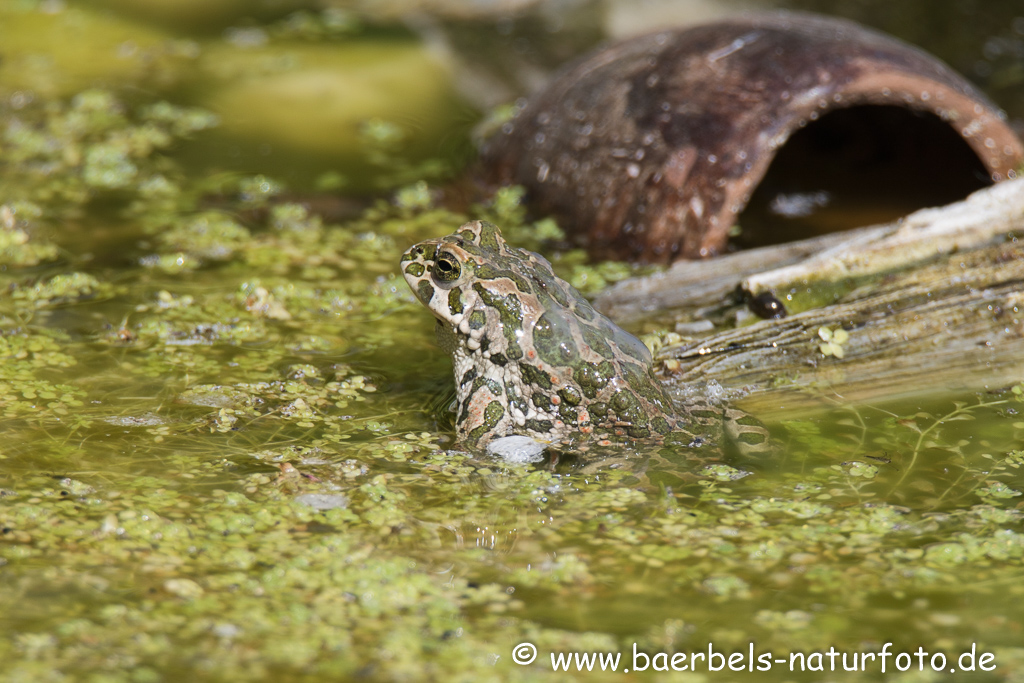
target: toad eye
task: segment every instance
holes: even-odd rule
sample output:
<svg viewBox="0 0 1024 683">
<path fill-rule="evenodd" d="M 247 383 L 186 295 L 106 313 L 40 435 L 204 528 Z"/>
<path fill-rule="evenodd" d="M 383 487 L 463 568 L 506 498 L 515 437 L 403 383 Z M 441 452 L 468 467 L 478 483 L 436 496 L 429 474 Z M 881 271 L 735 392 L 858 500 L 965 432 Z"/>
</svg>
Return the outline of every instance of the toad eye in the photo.
<svg viewBox="0 0 1024 683">
<path fill-rule="evenodd" d="M 433 271 L 435 278 L 442 282 L 452 282 L 458 279 L 461 273 L 461 264 L 454 256 L 448 253 L 442 253 L 436 259 Z"/>
</svg>

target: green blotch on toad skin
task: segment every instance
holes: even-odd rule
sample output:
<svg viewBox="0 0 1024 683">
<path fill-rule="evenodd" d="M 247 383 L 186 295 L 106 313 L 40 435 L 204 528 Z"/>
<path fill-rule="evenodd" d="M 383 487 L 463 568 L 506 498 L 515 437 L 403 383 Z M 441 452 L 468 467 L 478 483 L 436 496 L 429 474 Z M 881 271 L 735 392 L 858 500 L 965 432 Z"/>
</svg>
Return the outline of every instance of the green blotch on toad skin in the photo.
<svg viewBox="0 0 1024 683">
<path fill-rule="evenodd" d="M 609 361 L 603 361 L 599 364 L 585 363 L 580 364 L 573 373 L 574 379 L 586 396 L 591 399 L 596 398 L 598 394 L 606 385 L 610 378 L 615 376 L 615 366 Z"/>
<path fill-rule="evenodd" d="M 434 288 L 428 281 L 421 281 L 417 287 L 417 296 L 424 304 L 428 304 L 433 296 Z"/>
<path fill-rule="evenodd" d="M 471 398 L 481 388 L 486 387 L 492 396 L 497 397 L 501 396 L 504 392 L 501 384 L 489 378 L 478 377 L 473 380 L 473 384 L 470 393 Z"/>
<path fill-rule="evenodd" d="M 516 329 L 522 329 L 522 306 L 518 297 L 513 295 L 502 295 L 491 291 L 479 283 L 474 283 L 473 288 L 488 307 L 497 310 L 501 321 L 504 327 L 509 328 L 511 333 Z"/>
<path fill-rule="evenodd" d="M 626 427 L 625 430 L 628 436 L 635 438 L 646 438 L 650 436 L 651 432 L 649 428 L 638 423 L 634 423 Z"/>
<path fill-rule="evenodd" d="M 610 408 L 621 414 L 631 409 L 639 406 L 638 400 L 629 390 L 618 390 L 613 394 L 609 403 Z"/>
<path fill-rule="evenodd" d="M 497 252 L 499 248 L 498 238 L 499 232 L 498 226 L 493 223 L 486 221 L 480 221 L 480 231 L 479 244 L 483 247 Z"/>
<path fill-rule="evenodd" d="M 670 405 L 660 384 L 654 379 L 646 368 L 623 363 L 622 369 L 628 385 L 638 394 L 652 404 L 663 409 L 668 409 Z"/>
<path fill-rule="evenodd" d="M 568 385 L 558 391 L 558 394 L 564 403 L 570 406 L 577 406 L 582 402 L 583 398 L 575 387 Z"/>
<path fill-rule="evenodd" d="M 474 283 L 473 288 L 481 298 L 484 303 L 497 311 L 501 322 L 502 331 L 507 343 L 506 354 L 511 360 L 519 360 L 524 354 L 518 342 L 517 330 L 521 330 L 523 326 L 522 307 L 519 298 L 513 295 L 501 295 L 492 292 L 479 283 Z"/>
<path fill-rule="evenodd" d="M 412 263 L 405 268 L 405 272 L 415 277 L 419 277 L 423 275 L 425 271 L 425 266 L 421 263 Z"/>
<path fill-rule="evenodd" d="M 532 403 L 538 408 L 547 412 L 550 412 L 553 407 L 551 401 L 550 396 L 542 392 L 534 392 L 531 398 Z"/>
<path fill-rule="evenodd" d="M 563 403 L 562 403 L 557 406 L 557 412 L 559 417 L 565 424 L 577 426 L 579 425 L 579 412 L 576 408 Z"/>
<path fill-rule="evenodd" d="M 470 431 L 469 435 L 471 439 L 478 439 L 492 430 L 498 423 L 504 415 L 505 411 L 504 407 L 497 401 L 493 401 L 486 406 L 484 411 L 483 422 L 477 427 Z"/>
<path fill-rule="evenodd" d="M 532 338 L 539 357 L 547 363 L 553 366 L 560 366 L 572 364 L 578 356 L 578 351 L 573 340 L 569 324 L 560 316 L 546 312 L 539 318 L 534 326 Z"/>
<path fill-rule="evenodd" d="M 659 416 L 651 420 L 651 426 L 657 434 L 665 435 L 671 432 L 672 428 L 667 419 L 661 416 Z"/>
<path fill-rule="evenodd" d="M 549 420 L 527 419 L 525 425 L 525 427 L 529 430 L 540 433 L 545 433 L 550 431 L 553 427 L 553 423 Z"/>
<path fill-rule="evenodd" d="M 486 326 L 487 319 L 486 318 L 486 314 L 480 310 L 475 310 L 470 314 L 469 325 L 471 330 L 479 330 Z"/>
<path fill-rule="evenodd" d="M 524 381 L 531 386 L 537 386 L 548 391 L 552 388 L 552 384 L 550 376 L 540 368 L 526 363 L 521 363 L 519 367 L 523 375 Z"/>
<path fill-rule="evenodd" d="M 581 324 L 579 328 L 585 343 L 595 352 L 603 358 L 608 358 L 612 356 L 612 351 L 611 347 L 606 340 L 605 336 L 602 332 L 587 324 Z"/>
<path fill-rule="evenodd" d="M 461 295 L 461 290 L 454 288 L 448 294 L 449 309 L 452 315 L 457 315 L 463 313 L 464 307 Z"/>
<path fill-rule="evenodd" d="M 573 302 L 572 309 L 574 315 L 587 322 L 593 322 L 599 315 L 590 303 L 590 302 L 582 298 L 580 298 Z"/>
<path fill-rule="evenodd" d="M 413 261 L 420 257 L 424 261 L 433 261 L 436 253 L 436 247 L 433 245 L 425 245 L 420 247 L 417 253 L 410 252 L 402 254 L 401 262 Z"/>
</svg>

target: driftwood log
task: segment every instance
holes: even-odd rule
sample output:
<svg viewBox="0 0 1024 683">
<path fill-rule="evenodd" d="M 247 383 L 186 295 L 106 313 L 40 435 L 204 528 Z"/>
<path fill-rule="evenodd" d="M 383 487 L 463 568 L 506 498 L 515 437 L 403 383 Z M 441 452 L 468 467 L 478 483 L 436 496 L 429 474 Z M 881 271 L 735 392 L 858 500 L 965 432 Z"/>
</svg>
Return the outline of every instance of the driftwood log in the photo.
<svg viewBox="0 0 1024 683">
<path fill-rule="evenodd" d="M 950 391 L 963 392 L 1002 388 L 1024 380 L 1024 244 L 1014 235 L 1024 236 L 1024 178 L 980 190 L 962 202 L 918 212 L 892 224 L 860 229 L 799 242 L 741 252 L 709 261 L 679 263 L 657 275 L 625 281 L 601 294 L 595 304 L 617 321 L 628 323 L 674 310 L 685 317 L 729 298 L 740 287 L 750 293 L 773 292 L 785 303 L 787 293 L 845 284 L 847 291 L 836 302 L 776 320 L 765 320 L 665 347 L 656 354 L 666 383 L 685 386 L 715 379 L 729 394 L 743 396 L 742 405 L 756 414 L 778 415 L 841 402 L 878 402 Z M 831 343 L 825 337 L 839 329 L 846 331 Z"/>
</svg>

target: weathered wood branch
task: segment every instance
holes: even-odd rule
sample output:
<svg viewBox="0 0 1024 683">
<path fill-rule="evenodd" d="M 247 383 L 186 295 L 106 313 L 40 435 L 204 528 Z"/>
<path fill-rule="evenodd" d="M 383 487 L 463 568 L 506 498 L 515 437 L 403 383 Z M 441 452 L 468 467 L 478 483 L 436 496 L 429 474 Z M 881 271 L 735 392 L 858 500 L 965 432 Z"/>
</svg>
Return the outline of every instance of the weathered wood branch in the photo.
<svg viewBox="0 0 1024 683">
<path fill-rule="evenodd" d="M 938 208 L 921 210 L 893 224 L 867 229 L 796 264 L 750 275 L 743 282 L 744 289 L 754 294 L 779 288 L 794 283 L 825 279 L 832 280 L 868 275 L 894 269 L 903 269 L 934 257 L 979 247 L 997 237 L 1024 229 L 1024 178 L 974 193 L 964 201 Z"/>
<path fill-rule="evenodd" d="M 614 318 L 629 321 L 667 309 L 694 309 L 721 301 L 741 283 L 750 291 L 782 291 L 875 274 L 837 302 L 779 320 L 762 321 L 660 350 L 658 358 L 668 382 L 681 384 L 715 379 L 728 390 L 750 392 L 743 404 L 755 411 L 801 410 L 822 402 L 824 393 L 854 401 L 881 400 L 945 390 L 963 391 L 1001 387 L 1024 379 L 1024 245 L 1011 235 L 1024 232 L 1024 179 L 986 189 L 950 206 L 920 211 L 894 224 L 840 233 L 792 244 L 753 250 L 706 262 L 680 264 L 660 275 L 625 282 L 603 294 L 596 303 Z M 822 352 L 819 328 L 847 330 L 849 337 L 841 346 L 842 358 Z"/>
</svg>

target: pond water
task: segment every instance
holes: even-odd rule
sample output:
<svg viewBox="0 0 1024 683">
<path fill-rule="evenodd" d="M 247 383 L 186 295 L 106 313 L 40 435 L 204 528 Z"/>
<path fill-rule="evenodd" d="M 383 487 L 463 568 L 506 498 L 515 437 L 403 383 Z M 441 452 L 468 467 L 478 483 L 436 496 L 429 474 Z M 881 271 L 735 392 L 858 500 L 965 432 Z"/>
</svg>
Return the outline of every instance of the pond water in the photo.
<svg viewBox="0 0 1024 683">
<path fill-rule="evenodd" d="M 398 258 L 411 243 L 449 232 L 470 217 L 495 220 L 512 240 L 538 249 L 553 225 L 528 218 L 512 188 L 471 206 L 436 191 L 465 162 L 475 115 L 407 27 L 380 7 L 366 16 L 296 1 L 246 21 L 237 2 L 183 4 L 179 16 L 161 4 L 16 2 L 0 6 L 0 43 L 11 49 L 0 64 L 0 426 L 0 675 L 10 681 L 640 680 L 735 680 L 740 669 L 763 680 L 938 680 L 1024 680 L 1023 377 L 989 393 L 833 409 L 798 420 L 765 416 L 779 449 L 770 461 L 748 461 L 710 447 L 700 453 L 633 453 L 626 466 L 595 469 L 509 465 L 452 449 L 450 364 L 433 340 L 432 322 L 397 273 Z M 967 68 L 1016 117 L 1024 116 L 1024 18 L 1011 3 L 990 3 L 1007 20 L 956 42 Z M 324 101 L 323 120 L 298 130 L 272 99 L 299 86 L 287 77 L 299 64 L 306 85 Z M 587 264 L 580 253 L 551 254 L 561 274 L 590 292 L 633 271 L 620 265 Z M 561 670 L 552 657 L 601 652 L 614 656 L 585 673 Z M 979 3 L 926 3 L 955 25 Z M 887 25 L 897 11 L 880 2 L 851 6 Z M 393 79 L 378 100 L 364 92 L 377 79 Z"/>
</svg>

